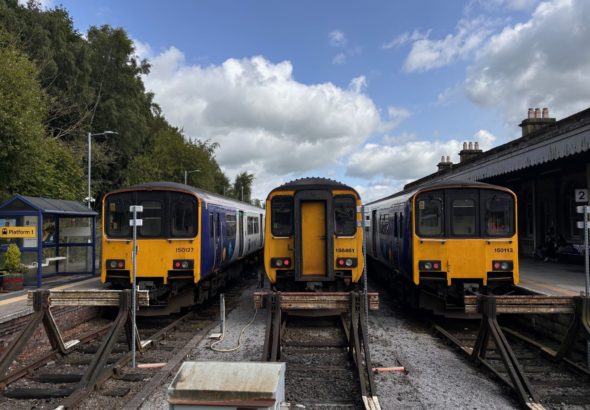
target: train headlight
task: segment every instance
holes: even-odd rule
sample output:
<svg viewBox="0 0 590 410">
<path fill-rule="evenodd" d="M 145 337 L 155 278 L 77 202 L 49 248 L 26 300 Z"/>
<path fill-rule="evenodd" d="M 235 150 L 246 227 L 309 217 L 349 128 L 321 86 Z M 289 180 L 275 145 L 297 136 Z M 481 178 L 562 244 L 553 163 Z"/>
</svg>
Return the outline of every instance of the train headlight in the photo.
<svg viewBox="0 0 590 410">
<path fill-rule="evenodd" d="M 442 265 L 440 261 L 419 261 L 419 270 L 422 271 L 438 271 L 440 270 Z"/>
<path fill-rule="evenodd" d="M 125 267 L 125 261 L 123 260 L 107 260 L 106 262 L 106 266 L 110 269 L 124 269 Z"/>
<path fill-rule="evenodd" d="M 492 270 L 495 271 L 512 271 L 513 269 L 513 262 L 511 261 L 492 261 Z"/>
<path fill-rule="evenodd" d="M 337 267 L 341 267 L 339 268 L 346 267 L 356 267 L 357 265 L 357 258 L 337 258 L 336 263 Z"/>
<path fill-rule="evenodd" d="M 175 270 L 182 269 L 193 269 L 194 264 L 194 260 L 174 260 L 173 263 L 173 269 L 177 269 Z"/>
<path fill-rule="evenodd" d="M 291 265 L 291 259 L 287 257 L 281 257 L 279 258 L 271 258 L 271 262 L 270 263 L 272 268 L 284 268 L 282 269 L 289 268 Z"/>
</svg>

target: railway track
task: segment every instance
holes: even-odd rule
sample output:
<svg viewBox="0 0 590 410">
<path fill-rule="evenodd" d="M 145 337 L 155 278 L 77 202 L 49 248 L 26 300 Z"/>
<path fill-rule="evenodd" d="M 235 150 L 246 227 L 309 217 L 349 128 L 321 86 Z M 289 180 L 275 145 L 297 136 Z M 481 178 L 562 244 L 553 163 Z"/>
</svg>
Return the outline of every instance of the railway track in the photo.
<svg viewBox="0 0 590 410">
<path fill-rule="evenodd" d="M 137 368 L 131 368 L 132 355 L 129 351 L 128 340 L 124 332 L 114 341 L 104 367 L 97 369 L 97 378 L 93 388 L 86 388 L 82 382 L 88 375 L 88 367 L 92 365 L 94 357 L 102 347 L 95 339 L 108 331 L 110 327 L 105 327 L 85 338 L 65 355 L 61 355 L 56 352 L 40 358 L 33 364 L 1 380 L 4 388 L 0 397 L 0 408 L 20 409 L 119 408 L 139 408 L 144 400 L 173 372 L 186 356 L 209 332 L 218 322 L 219 308 L 214 302 L 198 307 L 181 316 L 177 315 L 170 318 L 158 318 L 150 317 L 138 318 L 138 331 L 141 340 L 151 340 L 137 357 Z M 226 307 L 232 309 L 241 292 L 252 283 L 244 281 L 226 293 Z"/>
<path fill-rule="evenodd" d="M 281 351 L 281 360 L 287 363 L 286 380 L 286 393 L 287 401 L 304 405 L 308 408 L 317 409 L 364 409 L 358 372 L 352 357 L 348 352 L 349 342 L 347 335 L 347 325 L 344 318 L 340 316 L 320 318 L 294 317 L 287 315 L 284 324 Z"/>
<path fill-rule="evenodd" d="M 500 381 L 515 391 L 523 407 L 536 408 L 562 408 L 568 406 L 587 408 L 590 404 L 590 372 L 585 368 L 568 360 L 559 362 L 554 359 L 555 353 L 549 348 L 511 328 L 500 327 L 501 333 L 497 340 L 495 334 L 500 334 L 494 330 L 488 330 L 487 346 L 481 349 L 484 339 L 479 340 L 481 324 L 479 320 L 463 320 L 437 319 L 434 326 L 435 330 L 460 349 L 471 360 L 480 364 Z"/>
<path fill-rule="evenodd" d="M 381 410 L 373 377 L 366 319 L 369 310 L 376 310 L 378 306 L 378 294 L 372 293 L 365 295 L 359 292 L 327 292 L 321 293 L 299 292 L 256 292 L 255 303 L 258 308 L 266 307 L 268 312 L 263 356 L 263 360 L 286 362 L 285 388 L 287 401 L 292 405 L 303 405 L 311 409 L 356 409 Z"/>
</svg>

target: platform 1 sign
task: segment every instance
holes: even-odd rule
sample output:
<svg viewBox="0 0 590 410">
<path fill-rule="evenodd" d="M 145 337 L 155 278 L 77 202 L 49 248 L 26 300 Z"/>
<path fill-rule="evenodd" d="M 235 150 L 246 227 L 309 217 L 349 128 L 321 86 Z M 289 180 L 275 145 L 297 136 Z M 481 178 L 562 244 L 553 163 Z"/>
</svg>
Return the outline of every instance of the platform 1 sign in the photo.
<svg viewBox="0 0 590 410">
<path fill-rule="evenodd" d="M 36 227 L 28 226 L 11 226 L 7 227 L 0 227 L 0 238 L 36 238 Z"/>
</svg>

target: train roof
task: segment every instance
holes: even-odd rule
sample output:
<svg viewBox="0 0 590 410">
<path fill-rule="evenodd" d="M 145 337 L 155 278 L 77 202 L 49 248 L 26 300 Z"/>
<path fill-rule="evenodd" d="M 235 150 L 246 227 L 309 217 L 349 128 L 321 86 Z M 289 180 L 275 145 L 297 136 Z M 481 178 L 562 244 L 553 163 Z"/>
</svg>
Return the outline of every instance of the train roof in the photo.
<svg viewBox="0 0 590 410">
<path fill-rule="evenodd" d="M 278 191 L 284 191 L 286 190 L 291 191 L 310 190 L 345 189 L 351 190 L 357 194 L 355 195 L 360 196 L 354 188 L 342 183 L 331 179 L 319 177 L 306 177 L 293 180 L 275 188 L 268 194 Z"/>
<path fill-rule="evenodd" d="M 174 182 L 160 181 L 148 182 L 123 188 L 109 192 L 107 195 L 124 192 L 139 190 L 163 190 L 178 191 L 195 194 L 195 195 L 209 203 L 213 203 L 222 205 L 238 207 L 242 209 L 250 210 L 259 213 L 264 211 L 264 209 L 252 205 L 248 203 L 244 202 L 205 190 L 188 185 Z"/>
<path fill-rule="evenodd" d="M 413 188 L 398 192 L 383 198 L 364 204 L 367 206 L 387 200 L 399 197 L 410 197 L 419 192 L 441 188 L 459 187 L 468 188 L 490 188 L 502 190 L 512 193 L 512 191 L 507 188 L 491 184 L 481 182 L 461 180 L 448 180 L 444 181 L 439 181 L 423 185 L 417 188 Z"/>
</svg>

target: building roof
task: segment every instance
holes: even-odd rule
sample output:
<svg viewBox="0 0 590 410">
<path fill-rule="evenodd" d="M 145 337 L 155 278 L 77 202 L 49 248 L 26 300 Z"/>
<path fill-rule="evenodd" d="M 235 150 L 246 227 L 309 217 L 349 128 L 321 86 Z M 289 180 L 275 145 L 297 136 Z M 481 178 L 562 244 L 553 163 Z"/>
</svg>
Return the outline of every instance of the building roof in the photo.
<svg viewBox="0 0 590 410">
<path fill-rule="evenodd" d="M 413 189 L 430 182 L 457 179 L 476 181 L 516 171 L 590 150 L 590 108 L 589 108 L 522 137 L 491 149 L 471 159 L 458 164 L 453 164 L 451 169 L 439 171 L 405 185 L 404 189 Z"/>
<path fill-rule="evenodd" d="M 40 197 L 25 196 L 17 194 L 0 205 L 0 212 L 6 212 L 18 210 L 26 211 L 29 208 L 49 214 L 58 214 L 78 216 L 95 216 L 98 214 L 81 203 L 76 201 L 55 199 Z"/>
</svg>

